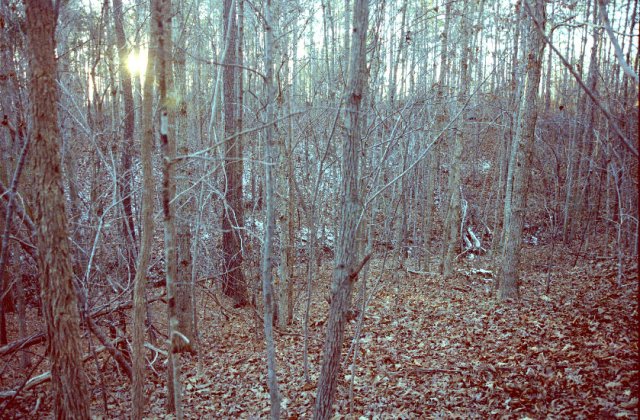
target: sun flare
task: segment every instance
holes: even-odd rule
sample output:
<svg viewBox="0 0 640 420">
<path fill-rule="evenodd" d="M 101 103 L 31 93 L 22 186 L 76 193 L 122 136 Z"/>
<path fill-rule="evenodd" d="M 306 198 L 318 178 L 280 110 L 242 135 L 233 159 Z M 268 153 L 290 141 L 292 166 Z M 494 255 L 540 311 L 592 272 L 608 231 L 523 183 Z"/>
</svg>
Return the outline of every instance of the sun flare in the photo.
<svg viewBox="0 0 640 420">
<path fill-rule="evenodd" d="M 136 51 L 131 51 L 128 57 L 127 61 L 127 65 L 129 72 L 133 75 L 138 75 L 142 76 L 145 72 L 147 67 L 147 56 L 148 54 L 146 50 L 142 49 Z"/>
</svg>

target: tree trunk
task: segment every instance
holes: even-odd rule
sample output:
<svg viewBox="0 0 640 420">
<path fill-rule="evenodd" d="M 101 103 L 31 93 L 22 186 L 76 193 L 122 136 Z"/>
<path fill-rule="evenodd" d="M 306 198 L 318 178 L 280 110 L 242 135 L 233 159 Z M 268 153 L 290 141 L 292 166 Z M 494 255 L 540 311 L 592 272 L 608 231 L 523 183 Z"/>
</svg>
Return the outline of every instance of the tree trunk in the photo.
<svg viewBox="0 0 640 420">
<path fill-rule="evenodd" d="M 264 325 L 267 355 L 268 381 L 271 404 L 270 414 L 272 419 L 278 419 L 280 415 L 280 399 L 277 380 L 275 344 L 273 334 L 274 301 L 272 267 L 273 241 L 275 226 L 275 202 L 273 169 L 276 162 L 278 147 L 274 139 L 274 127 L 271 123 L 275 117 L 275 91 L 273 62 L 274 48 L 274 27 L 276 21 L 271 12 L 272 6 L 271 0 L 265 0 L 264 5 L 265 30 L 264 47 L 264 61 L 266 72 L 267 109 L 266 118 L 268 125 L 265 131 L 265 187 L 266 215 L 262 262 L 262 279 L 264 314 Z"/>
<path fill-rule="evenodd" d="M 448 62 L 451 12 L 452 2 L 447 2 L 445 9 L 445 18 L 443 30 L 441 36 L 440 65 L 440 70 L 438 78 L 437 95 L 436 103 L 438 115 L 436 116 L 437 132 L 441 131 L 447 124 L 449 117 L 447 106 L 445 102 L 445 92 L 447 77 L 449 74 L 449 60 Z M 430 248 L 432 232 L 432 227 L 436 212 L 433 194 L 434 192 L 434 185 L 437 181 L 437 175 L 440 169 L 438 144 L 429 158 L 429 171 L 426 194 L 426 212 L 427 210 L 425 225 L 425 247 Z M 430 254 L 434 254 L 433 250 L 425 248 L 425 266 L 428 266 L 430 258 L 426 257 Z M 446 143 L 449 136 L 448 130 L 442 133 L 442 143 Z"/>
<path fill-rule="evenodd" d="M 146 308 L 145 290 L 148 266 L 150 260 L 154 234 L 154 223 L 153 219 L 155 190 L 153 174 L 152 157 L 154 146 L 152 114 L 153 110 L 153 93 L 155 66 L 157 51 L 157 19 L 150 19 L 150 41 L 148 53 L 147 68 L 145 72 L 142 108 L 142 123 L 141 160 L 143 188 L 142 193 L 142 217 L 141 242 L 134 283 L 132 363 L 133 374 L 132 389 L 132 419 L 140 419 L 144 416 L 145 397 L 144 392 L 146 364 L 144 354 L 145 322 Z M 150 4 L 152 11 L 156 10 L 156 0 L 151 0 Z"/>
<path fill-rule="evenodd" d="M 529 38 L 528 59 L 524 93 L 520 102 L 515 133 L 512 146 L 515 157 L 513 161 L 511 191 L 507 191 L 504 209 L 504 221 L 501 258 L 498 258 L 499 274 L 499 298 L 502 300 L 519 298 L 518 266 L 520 258 L 522 238 L 522 230 L 527 202 L 527 188 L 529 183 L 537 116 L 538 91 L 541 75 L 541 66 L 545 43 L 533 20 L 534 19 L 544 28 L 546 17 L 544 0 L 536 0 L 534 7 L 527 5 L 528 13 L 528 26 Z"/>
<path fill-rule="evenodd" d="M 236 306 L 243 306 L 248 303 L 247 288 L 242 267 L 243 263 L 241 229 L 244 224 L 242 174 L 243 176 L 243 155 L 241 139 L 236 136 L 238 130 L 237 126 L 238 100 L 238 70 L 235 66 L 237 62 L 237 30 L 235 0 L 224 0 L 223 24 L 227 47 L 224 57 L 223 83 L 224 95 L 224 127 L 225 137 L 230 139 L 225 144 L 225 157 L 224 166 L 226 175 L 225 182 L 225 203 L 223 212 L 222 223 L 223 236 L 222 243 L 224 263 L 223 284 L 223 290 L 226 295 L 234 299 Z"/>
<path fill-rule="evenodd" d="M 123 147 L 121 157 L 121 164 L 122 176 L 120 180 L 120 193 L 125 217 L 123 221 L 123 228 L 124 236 L 128 239 L 127 256 L 131 276 L 135 276 L 136 234 L 132 206 L 132 193 L 131 189 L 132 179 L 132 160 L 135 117 L 132 82 L 131 77 L 126 67 L 127 57 L 126 39 L 123 22 L 122 0 L 113 0 L 113 18 L 120 63 L 120 75 L 124 105 L 124 116 Z"/>
<path fill-rule="evenodd" d="M 162 179 L 162 202 L 164 233 L 164 247 L 166 290 L 168 304 L 169 338 L 169 358 L 167 387 L 168 391 L 167 408 L 169 412 L 174 412 L 178 420 L 183 418 L 181 397 L 179 352 L 191 351 L 191 342 L 179 329 L 176 295 L 177 256 L 176 245 L 176 230 L 174 218 L 175 208 L 174 200 L 176 191 L 174 162 L 176 153 L 176 140 L 170 136 L 170 116 L 172 104 L 168 100 L 167 93 L 170 89 L 172 80 L 171 57 L 172 34 L 171 27 L 171 19 L 172 13 L 170 0 L 158 0 L 155 6 L 157 10 L 152 12 L 152 19 L 157 19 L 158 35 L 158 56 L 157 75 L 160 109 L 160 140 L 163 156 Z"/>
<path fill-rule="evenodd" d="M 29 149 L 30 142 L 28 138 L 23 147 L 11 180 L 9 191 L 7 191 L 8 200 L 6 214 L 5 212 L 4 226 L 0 225 L 2 233 L 0 241 L 0 340 L 0 345 L 7 345 L 7 334 L 5 313 L 7 312 L 8 306 L 12 304 L 11 293 L 11 288 L 8 281 L 9 277 L 9 271 L 5 271 L 9 261 L 9 238 L 11 231 L 13 214 L 16 203 L 15 198 L 20 177 L 25 164 Z M 24 318 L 19 321 L 24 323 Z"/>
<path fill-rule="evenodd" d="M 279 178 L 283 196 L 287 197 L 281 217 L 281 249 L 280 280 L 278 304 L 279 315 L 278 320 L 280 328 L 284 329 L 292 322 L 293 314 L 294 272 L 295 260 L 295 231 L 294 227 L 295 215 L 295 189 L 294 185 L 295 181 L 293 147 L 294 142 L 293 119 L 289 118 L 285 135 L 283 141 L 282 154 L 279 160 L 282 175 Z M 295 41 L 295 37 L 297 33 L 294 22 L 293 34 L 288 36 L 284 49 L 286 56 L 296 49 L 291 46 Z M 294 79 L 291 86 L 287 90 L 285 112 L 292 113 L 293 99 Z M 283 66 L 283 80 L 288 81 L 290 77 L 289 60 Z"/>
<path fill-rule="evenodd" d="M 81 359 L 79 317 L 70 254 L 59 148 L 60 133 L 58 127 L 55 44 L 55 31 L 57 15 L 51 0 L 27 0 L 26 5 L 26 30 L 31 49 L 30 64 L 30 98 L 32 109 L 31 115 L 33 120 L 31 142 L 36 192 L 35 196 L 37 236 L 39 255 L 41 295 L 43 310 L 47 327 L 48 347 L 51 364 L 54 413 L 56 418 L 90 419 L 89 390 Z"/>
<path fill-rule="evenodd" d="M 16 298 L 16 306 L 18 318 L 18 329 L 20 337 L 27 337 L 27 326 L 25 294 L 24 286 L 27 276 L 18 273 L 19 276 L 16 282 L 16 288 L 15 292 Z M 21 367 L 24 369 L 28 369 L 31 365 L 31 359 L 30 352 L 24 350 L 21 355 Z"/>
<path fill-rule="evenodd" d="M 569 234 L 571 238 L 578 237 L 581 232 L 583 238 L 588 234 L 585 225 L 589 223 L 588 215 L 590 214 L 588 193 L 591 187 L 594 162 L 592 154 L 598 152 L 599 148 L 594 146 L 596 136 L 594 132 L 595 128 L 596 105 L 585 96 L 584 108 L 581 115 L 584 119 L 581 140 L 582 145 L 578 169 L 578 179 L 584 181 L 575 183 L 575 190 L 573 196 L 573 209 L 571 230 Z M 598 23 L 597 0 L 594 0 L 593 19 L 594 27 L 592 33 L 592 44 L 587 77 L 587 85 L 592 92 L 596 92 L 598 80 L 598 76 L 600 72 L 598 54 L 600 44 L 600 29 Z"/>
<path fill-rule="evenodd" d="M 185 193 L 189 186 L 189 179 L 193 176 L 191 163 L 180 163 L 176 169 L 176 187 L 178 196 L 177 200 L 175 221 L 176 225 L 177 271 L 175 286 L 176 292 L 176 309 L 178 321 L 178 330 L 190 341 L 192 351 L 196 351 L 196 324 L 194 307 L 195 295 L 195 286 L 192 277 L 192 266 L 193 262 L 191 245 L 192 241 L 191 230 L 191 223 L 195 215 L 193 201 L 195 197 Z M 174 4 L 173 12 L 177 19 L 177 43 L 174 49 L 173 57 L 175 81 L 175 91 L 178 95 L 175 112 L 175 142 L 178 154 L 185 157 L 189 152 L 189 138 L 187 131 L 188 102 L 184 99 L 187 92 L 186 73 L 186 43 L 184 13 L 181 2 Z"/>
<path fill-rule="evenodd" d="M 445 236 L 444 252 L 441 265 L 441 272 L 444 277 L 449 277 L 453 272 L 454 257 L 461 239 L 462 221 L 461 198 L 461 169 L 464 139 L 463 123 L 458 123 L 458 129 L 454 130 L 454 140 L 448 183 L 449 202 L 446 219 L 444 224 Z M 460 66 L 460 75 L 458 108 L 465 107 L 467 95 L 465 91 L 470 88 L 469 56 L 469 47 L 471 39 L 470 20 L 473 13 L 468 13 L 468 0 L 464 0 L 462 16 L 462 31 L 463 42 Z"/>
<path fill-rule="evenodd" d="M 327 419 L 331 417 L 339 372 L 347 311 L 350 307 L 353 284 L 357 276 L 355 272 L 356 258 L 356 234 L 361 205 L 358 188 L 359 180 L 359 162 L 361 135 L 361 105 L 367 81 L 366 48 L 369 8 L 368 0 L 355 0 L 353 17 L 352 41 L 349 79 L 347 89 L 345 115 L 346 137 L 343 144 L 342 163 L 341 202 L 341 218 L 333 276 L 332 285 L 332 296 L 321 370 L 318 386 L 314 415 L 314 419 Z"/>
</svg>

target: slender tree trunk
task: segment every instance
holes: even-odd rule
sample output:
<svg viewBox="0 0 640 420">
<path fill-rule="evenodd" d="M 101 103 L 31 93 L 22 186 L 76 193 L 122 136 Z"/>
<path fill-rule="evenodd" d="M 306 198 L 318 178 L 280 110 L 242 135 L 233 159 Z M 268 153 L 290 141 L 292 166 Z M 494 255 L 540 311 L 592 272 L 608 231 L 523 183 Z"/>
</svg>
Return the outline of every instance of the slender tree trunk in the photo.
<svg viewBox="0 0 640 420">
<path fill-rule="evenodd" d="M 424 244 L 423 269 L 426 271 L 430 270 L 431 260 L 431 256 L 433 253 L 431 246 L 433 222 L 436 214 L 434 207 L 434 192 L 436 173 L 437 169 L 435 156 L 428 156 L 424 170 L 426 171 L 426 180 L 424 204 L 423 217 L 424 220 L 423 225 Z"/>
<path fill-rule="evenodd" d="M 56 418 L 90 419 L 90 407 L 88 383 L 82 365 L 78 306 L 74 285 L 63 188 L 61 161 L 59 150 L 60 132 L 58 127 L 55 44 L 55 34 L 57 11 L 50 0 L 27 0 L 25 4 L 26 14 L 26 29 L 31 51 L 29 66 L 30 74 L 30 97 L 33 123 L 31 134 L 35 188 L 37 239 L 39 254 L 41 298 L 47 328 L 48 348 L 51 365 L 54 414 Z"/>
<path fill-rule="evenodd" d="M 588 96 L 585 92 L 581 92 L 577 112 L 578 120 L 572 133 L 570 148 L 569 162 L 567 172 L 568 179 L 566 189 L 563 228 L 563 242 L 570 244 L 575 238 L 579 217 L 578 215 L 580 206 L 578 197 L 581 186 L 580 181 L 581 174 L 584 170 L 584 164 L 586 160 L 584 157 L 585 150 L 584 135 L 586 122 L 581 120 L 586 113 L 587 106 L 590 106 Z M 581 49 L 576 67 L 582 72 L 585 56 L 587 40 L 587 31 L 584 31 L 581 43 Z M 591 4 L 597 2 L 597 0 L 588 0 L 584 19 L 588 22 L 591 11 Z M 571 51 L 572 53 L 576 50 L 572 47 Z M 594 31 L 600 30 L 594 27 Z M 574 46 L 570 42 L 569 46 Z"/>
<path fill-rule="evenodd" d="M 177 256 L 177 270 L 175 286 L 176 296 L 176 309 L 178 320 L 178 330 L 191 342 L 191 351 L 196 352 L 195 312 L 194 310 L 195 288 L 192 277 L 191 222 L 195 215 L 193 202 L 194 197 L 185 192 L 188 188 L 190 179 L 193 175 L 191 163 L 180 163 L 176 169 L 176 187 L 178 196 L 175 216 Z M 172 114 L 175 115 L 175 128 L 174 133 L 176 148 L 180 156 L 186 156 L 189 152 L 189 137 L 187 131 L 188 104 L 185 98 L 187 93 L 186 72 L 186 43 L 184 11 L 181 1 L 174 6 L 173 14 L 177 17 L 176 33 L 177 39 L 173 57 L 175 81 L 175 92 L 179 95 Z"/>
<path fill-rule="evenodd" d="M 580 164 L 578 168 L 578 179 L 584 179 L 582 183 L 576 182 L 576 190 L 574 193 L 574 211 L 573 216 L 574 222 L 571 228 L 570 237 L 577 237 L 579 233 L 586 236 L 588 232 L 584 229 L 585 223 L 588 224 L 589 206 L 589 193 L 592 181 L 592 174 L 594 174 L 594 159 L 593 152 L 598 153 L 599 147 L 594 148 L 595 138 L 594 129 L 595 131 L 596 105 L 585 96 L 585 107 L 582 114 L 584 121 L 584 127 L 582 133 L 582 151 L 580 159 Z M 587 85 L 592 92 L 596 92 L 599 69 L 599 61 L 598 54 L 600 43 L 600 33 L 602 30 L 598 25 L 597 0 L 594 0 L 593 18 L 594 26 L 592 34 L 593 38 L 589 63 L 589 68 L 587 78 Z M 578 221 L 581 223 L 574 223 Z"/>
<path fill-rule="evenodd" d="M 551 88 L 553 61 L 553 53 L 551 49 L 548 50 L 547 68 L 545 84 L 545 113 L 549 113 L 551 106 Z M 552 4 L 551 16 L 555 14 L 555 8 L 556 4 L 554 1 Z M 549 36 L 550 42 L 553 42 L 553 32 Z"/>
<path fill-rule="evenodd" d="M 359 179 L 359 162 L 361 135 L 361 105 L 367 82 L 366 47 L 369 9 L 368 0 L 354 0 L 351 56 L 347 89 L 345 114 L 346 136 L 343 145 L 342 161 L 341 206 L 341 218 L 333 276 L 331 305 L 323 354 L 323 360 L 318 383 L 314 419 L 329 419 L 332 414 L 332 406 L 335 396 L 340 366 L 346 316 L 350 306 L 353 284 L 357 278 L 356 265 L 356 237 L 358 220 L 361 209 L 358 187 Z"/>
<path fill-rule="evenodd" d="M 453 273 L 454 257 L 461 239 L 462 222 L 461 191 L 462 186 L 461 175 L 461 167 L 464 144 L 464 122 L 457 124 L 458 128 L 454 132 L 454 139 L 448 184 L 449 203 L 446 219 L 444 225 L 446 242 L 445 242 L 441 268 L 441 272 L 445 278 Z M 463 42 L 460 66 L 460 75 L 458 108 L 465 106 L 467 95 L 465 91 L 469 89 L 470 85 L 469 56 L 469 47 L 471 39 L 470 20 L 473 13 L 468 13 L 468 0 L 465 0 L 463 5 L 462 20 L 462 31 Z"/>
<path fill-rule="evenodd" d="M 441 37 L 440 69 L 438 77 L 437 100 L 438 114 L 436 118 L 436 122 L 439 129 L 445 127 L 449 118 L 448 108 L 445 102 L 445 91 L 447 80 L 449 73 L 449 44 L 451 12 L 452 3 L 447 1 L 445 9 L 445 17 L 444 26 Z M 429 159 L 430 164 L 429 168 L 430 172 L 427 188 L 427 211 L 425 227 L 425 246 L 429 248 L 431 240 L 433 221 L 435 217 L 433 193 L 433 185 L 436 181 L 437 174 L 439 169 L 439 158 L 438 145 L 436 145 L 433 154 Z M 448 130 L 442 133 L 442 143 L 446 143 L 449 136 Z M 429 261 L 427 258 L 424 265 L 428 265 Z M 435 254 L 430 249 L 430 254 Z"/>
<path fill-rule="evenodd" d="M 407 229 L 409 214 L 407 200 L 408 202 L 408 191 L 406 177 L 402 177 L 400 180 L 399 191 L 400 214 L 398 219 L 399 227 L 397 230 L 396 245 L 396 251 L 398 263 L 398 269 L 401 270 L 406 268 L 406 261 L 408 257 L 408 249 L 406 246 L 405 242 L 407 238 Z M 402 171 L 406 171 L 409 149 L 409 139 L 405 139 L 405 144 L 401 153 L 402 163 Z"/>
<path fill-rule="evenodd" d="M 335 22 L 331 0 L 321 0 L 321 5 L 323 12 L 323 43 L 324 63 L 326 67 L 326 95 L 331 101 L 336 97 L 336 82 L 335 73 L 336 69 L 335 62 L 335 53 L 336 39 Z"/>
<path fill-rule="evenodd" d="M 295 198 L 296 200 L 294 181 L 295 178 L 293 148 L 293 122 L 290 118 L 288 129 L 287 140 L 287 154 L 289 157 L 287 165 L 287 190 L 288 194 L 287 213 L 287 233 L 288 241 L 286 250 L 287 272 L 286 295 L 286 324 L 289 325 L 293 322 L 294 297 L 295 275 L 294 271 L 295 267 L 296 248 L 295 225 Z M 293 93 L 291 92 L 289 96 L 289 112 L 292 113 L 292 105 Z"/>
<path fill-rule="evenodd" d="M 274 128 L 272 122 L 275 117 L 275 99 L 276 93 L 274 81 L 273 57 L 274 53 L 274 27 L 276 21 L 272 14 L 272 0 L 264 0 L 265 31 L 264 46 L 264 61 L 266 72 L 267 107 L 266 118 L 268 125 L 265 131 L 265 184 L 266 218 L 262 262 L 262 283 L 264 306 L 264 325 L 267 355 L 268 381 L 271 404 L 270 414 L 272 419 L 278 419 L 280 415 L 280 400 L 277 377 L 275 344 L 273 334 L 274 301 L 272 267 L 273 241 L 275 226 L 275 205 L 273 168 L 277 161 L 277 155 L 278 147 L 274 139 Z"/>
<path fill-rule="evenodd" d="M 153 109 L 153 94 L 158 32 L 157 25 L 157 18 L 150 19 L 149 37 L 150 41 L 148 53 L 147 68 L 145 72 L 141 115 L 142 125 L 141 160 L 143 187 L 142 191 L 141 242 L 134 283 L 133 331 L 132 358 L 133 370 L 132 393 L 132 419 L 142 419 L 144 414 L 145 400 L 144 392 L 146 363 L 144 353 L 146 302 L 145 295 L 147 271 L 151 255 L 154 233 L 154 223 L 153 219 L 155 190 L 152 161 L 152 157 L 154 146 L 152 113 Z M 151 0 L 150 5 L 152 12 L 157 10 L 156 0 Z"/>
<path fill-rule="evenodd" d="M 402 14 L 399 35 L 397 39 L 397 49 L 395 58 L 392 57 L 391 65 L 392 67 L 390 78 L 389 95 L 389 102 L 393 110 L 395 103 L 396 95 L 398 91 L 397 85 L 398 83 L 398 70 L 402 55 L 404 50 L 406 50 L 407 42 L 405 36 L 405 28 L 408 5 L 408 1 L 404 0 L 401 7 L 400 12 Z M 402 204 L 404 207 L 404 198 Z M 400 217 L 404 219 L 404 216 Z"/>
<path fill-rule="evenodd" d="M 18 331 L 20 337 L 26 337 L 28 332 L 27 326 L 25 294 L 24 286 L 27 276 L 21 274 L 17 274 L 20 276 L 17 280 L 15 285 L 16 307 L 18 314 Z M 31 365 L 31 360 L 30 351 L 24 350 L 21 355 L 21 367 L 24 369 L 28 369 Z"/>
<path fill-rule="evenodd" d="M 172 41 L 171 20 L 172 13 L 170 0 L 158 0 L 155 6 L 157 10 L 152 13 L 152 19 L 157 19 L 158 35 L 158 56 L 157 75 L 160 109 L 160 140 L 163 156 L 162 181 L 162 202 L 164 233 L 164 249 L 166 286 L 168 306 L 169 336 L 170 343 L 167 387 L 169 396 L 167 400 L 167 408 L 169 412 L 174 412 L 177 419 L 181 420 L 183 416 L 181 397 L 179 353 L 191 350 L 191 341 L 180 331 L 176 298 L 177 254 L 176 246 L 175 205 L 174 199 L 176 190 L 174 162 L 176 153 L 176 140 L 169 135 L 174 133 L 170 128 L 172 109 L 173 103 L 169 102 L 167 93 L 172 84 L 171 52 Z"/>
<path fill-rule="evenodd" d="M 281 216 L 281 249 L 280 278 L 278 305 L 279 314 L 278 319 L 280 328 L 284 329 L 292 322 L 293 316 L 294 272 L 295 260 L 295 190 L 293 145 L 294 137 L 293 119 L 289 118 L 286 127 L 286 133 L 283 137 L 282 153 L 279 159 L 279 165 L 281 169 L 281 176 L 279 177 L 282 193 L 286 197 L 285 204 Z M 294 27 L 291 35 L 287 35 L 284 49 L 285 53 L 285 60 L 282 79 L 286 85 L 290 79 L 290 69 L 288 57 L 295 55 L 295 38 L 298 32 L 293 22 Z M 294 79 L 290 87 L 286 87 L 286 104 L 283 110 L 290 115 L 293 109 L 293 91 L 295 84 Z"/>
<path fill-rule="evenodd" d="M 12 224 L 14 208 L 16 204 L 15 198 L 20 177 L 24 167 L 29 149 L 30 139 L 26 139 L 25 143 L 20 154 L 16 168 L 13 174 L 9 191 L 7 191 L 8 200 L 2 232 L 3 232 L 0 242 L 0 337 L 0 345 L 7 345 L 7 332 L 5 315 L 7 304 L 11 303 L 11 299 L 10 288 L 6 279 L 9 273 L 6 269 L 9 259 L 9 238 Z"/>
<path fill-rule="evenodd" d="M 522 230 L 527 203 L 527 189 L 529 182 L 538 109 L 538 91 L 541 75 L 541 68 L 545 44 L 541 34 L 537 29 L 532 19 L 536 20 L 544 28 L 546 17 L 544 0 L 536 0 L 534 5 L 527 4 L 528 14 L 528 36 L 529 42 L 527 67 L 524 93 L 520 102 L 516 128 L 512 146 L 515 157 L 513 161 L 511 192 L 507 194 L 504 209 L 504 226 L 501 259 L 498 260 L 499 272 L 499 289 L 498 293 L 501 300 L 519 298 L 519 290 L 518 266 L 520 258 L 522 238 Z"/>
<path fill-rule="evenodd" d="M 131 77 L 126 67 L 128 52 L 126 45 L 126 39 L 123 22 L 122 0 L 113 0 L 113 14 L 116 39 L 119 53 L 120 75 L 124 105 L 124 116 L 123 147 L 121 157 L 121 166 L 123 173 L 120 179 L 120 191 L 125 217 L 123 221 L 123 231 L 128 239 L 127 258 L 131 275 L 135 276 L 136 233 L 132 205 L 132 192 L 131 188 L 132 178 L 132 164 L 133 142 L 135 122 L 135 112 Z"/>
</svg>

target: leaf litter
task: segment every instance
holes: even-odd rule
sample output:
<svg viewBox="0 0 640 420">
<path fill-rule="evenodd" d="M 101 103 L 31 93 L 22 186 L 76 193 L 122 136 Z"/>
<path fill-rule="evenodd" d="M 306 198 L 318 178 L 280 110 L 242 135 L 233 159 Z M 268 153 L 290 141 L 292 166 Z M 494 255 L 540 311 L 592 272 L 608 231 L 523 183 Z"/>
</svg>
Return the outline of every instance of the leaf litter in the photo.
<svg viewBox="0 0 640 420">
<path fill-rule="evenodd" d="M 501 303 L 492 294 L 488 267 L 478 269 L 479 260 L 463 264 L 452 278 L 387 270 L 380 272 L 380 261 L 373 261 L 369 279 L 379 276 L 386 283 L 375 294 L 366 309 L 358 339 L 356 363 L 351 352 L 359 319 L 351 320 L 346 330 L 342 369 L 338 383 L 334 418 L 372 419 L 377 418 L 590 418 L 638 418 L 639 373 L 638 354 L 638 294 L 637 262 L 630 262 L 625 286 L 616 286 L 616 269 L 599 261 L 585 261 L 576 268 L 556 265 L 548 294 L 545 289 L 546 272 L 540 272 L 538 263 L 545 255 L 532 254 L 525 258 L 521 300 Z M 270 410 L 262 327 L 252 311 L 229 311 L 225 316 L 204 293 L 199 302 L 200 354 L 181 357 L 184 409 L 186 418 L 267 418 Z M 276 330 L 277 360 L 283 419 L 312 417 L 328 308 L 320 291 L 328 289 L 330 272 L 326 269 L 317 277 L 311 311 L 309 344 L 310 382 L 304 381 L 302 321 L 304 292 L 299 295 L 294 323 L 285 331 Z M 106 397 L 94 391 L 92 410 L 96 417 L 126 417 L 130 411 L 130 385 L 106 355 L 99 356 Z M 11 417 L 47 416 L 51 409 L 48 384 L 26 391 L 3 415 Z M 166 414 L 165 365 L 157 362 L 147 374 L 148 418 L 173 418 Z M 99 386 L 93 362 L 86 364 L 94 390 Z M 157 319 L 164 313 L 161 304 L 153 304 Z"/>
</svg>

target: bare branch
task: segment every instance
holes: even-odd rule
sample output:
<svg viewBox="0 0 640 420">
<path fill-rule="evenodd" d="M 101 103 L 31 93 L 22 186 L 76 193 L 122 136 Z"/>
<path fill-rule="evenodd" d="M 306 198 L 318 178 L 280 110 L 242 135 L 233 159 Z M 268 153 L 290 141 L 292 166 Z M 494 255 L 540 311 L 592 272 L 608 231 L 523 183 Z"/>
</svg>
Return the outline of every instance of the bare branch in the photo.
<svg viewBox="0 0 640 420">
<path fill-rule="evenodd" d="M 349 279 L 352 281 L 356 281 L 359 273 L 364 267 L 370 259 L 373 253 L 369 252 L 353 270 L 349 275 Z"/>
<path fill-rule="evenodd" d="M 596 106 L 601 109 L 615 133 L 629 150 L 637 157 L 639 156 L 638 151 L 630 141 L 624 134 L 619 127 L 614 117 L 606 107 L 586 85 L 580 76 L 557 48 L 553 45 L 544 32 L 540 24 L 531 12 L 529 3 L 525 1 L 526 11 L 531 17 L 536 27 L 541 34 L 543 39 L 556 54 L 578 83 L 585 92 L 589 96 Z"/>
<path fill-rule="evenodd" d="M 612 44 L 614 48 L 615 54 L 621 67 L 626 74 L 634 80 L 636 84 L 640 83 L 639 77 L 633 69 L 625 59 L 623 52 L 620 46 L 614 33 L 607 14 L 606 9 L 607 0 L 599 0 L 599 13 L 604 27 L 611 40 Z"/>
</svg>

